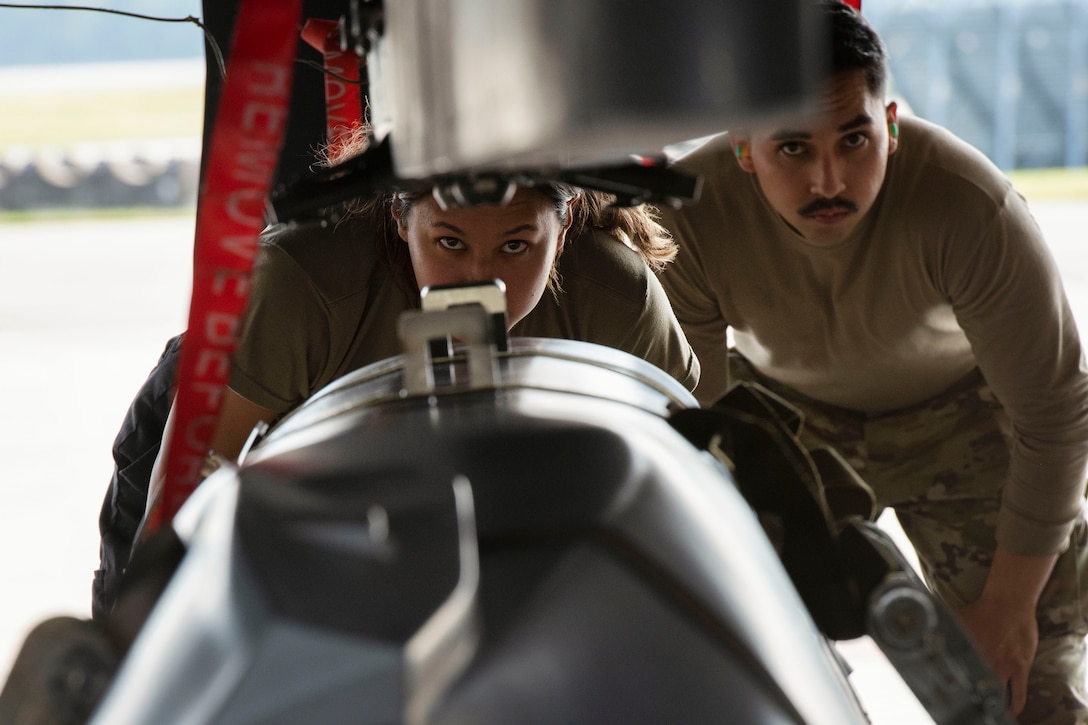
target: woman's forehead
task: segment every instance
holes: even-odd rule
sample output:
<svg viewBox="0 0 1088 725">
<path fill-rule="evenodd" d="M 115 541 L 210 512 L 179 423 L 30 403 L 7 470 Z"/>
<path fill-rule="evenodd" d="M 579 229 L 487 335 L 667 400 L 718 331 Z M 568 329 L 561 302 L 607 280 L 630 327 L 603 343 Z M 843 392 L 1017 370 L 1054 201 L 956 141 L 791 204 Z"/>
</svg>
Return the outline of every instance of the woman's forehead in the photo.
<svg viewBox="0 0 1088 725">
<path fill-rule="evenodd" d="M 546 229 L 553 219 L 558 224 L 558 217 L 548 199 L 543 194 L 528 189 L 526 194 L 518 193 L 505 205 L 483 205 L 444 210 L 431 198 L 414 209 L 418 223 L 426 228 L 443 228 L 467 233 L 492 234 L 503 234 Z"/>
<path fill-rule="evenodd" d="M 435 221 L 444 221 L 460 225 L 488 225 L 516 220 L 535 219 L 551 209 L 550 201 L 545 195 L 538 191 L 520 186 L 511 201 L 502 205 L 491 205 L 487 204 L 443 210 L 434 199 L 428 197 L 417 204 L 421 219 L 425 218 Z"/>
</svg>

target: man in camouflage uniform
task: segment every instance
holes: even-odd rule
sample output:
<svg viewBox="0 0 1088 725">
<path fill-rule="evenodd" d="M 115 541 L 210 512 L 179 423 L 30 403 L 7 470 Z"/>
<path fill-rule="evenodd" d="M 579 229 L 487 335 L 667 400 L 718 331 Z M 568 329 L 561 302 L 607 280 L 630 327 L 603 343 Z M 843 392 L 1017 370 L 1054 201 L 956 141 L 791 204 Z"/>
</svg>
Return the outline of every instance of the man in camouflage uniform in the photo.
<svg viewBox="0 0 1088 725">
<path fill-rule="evenodd" d="M 875 492 L 878 506 L 894 509 L 934 591 L 954 607 L 1009 693 L 1010 710 L 1024 723 L 1088 723 L 1084 668 L 1088 575 L 1083 505 L 1088 457 L 1088 365 L 1056 265 L 1022 197 L 986 157 L 948 132 L 921 119 L 899 116 L 895 102 L 885 102 L 885 48 L 862 16 L 841 2 L 813 0 L 830 24 L 833 66 L 812 107 L 712 139 L 676 162 L 681 169 L 701 175 L 705 186 L 698 204 L 661 211 L 681 250 L 661 280 L 703 368 L 696 398 L 711 404 L 736 380 L 755 380 L 803 412 L 802 444 L 837 448 Z"/>
<path fill-rule="evenodd" d="M 729 358 L 730 380 L 757 383 L 786 399 L 804 415 L 800 440 L 808 450 L 831 445 L 876 490 L 879 508 L 891 507 L 915 550 L 928 585 L 956 610 L 979 598 L 993 557 L 993 547 L 980 542 L 994 542 L 999 499 L 993 495 L 995 481 L 1002 481 L 1008 468 L 1011 433 L 1006 415 L 979 373 L 973 373 L 943 394 L 911 408 L 870 415 L 816 401 L 759 374 L 735 351 Z M 1082 701 L 1069 697 L 1069 681 L 1085 682 L 1085 637 L 1088 633 L 1088 592 L 1080 586 L 1081 572 L 1088 572 L 1088 524 L 1080 517 L 1073 530 L 1068 547 L 1059 557 L 1036 607 L 1039 643 L 1030 678 L 1031 696 L 1019 719 L 1025 723 L 1088 723 Z"/>
</svg>

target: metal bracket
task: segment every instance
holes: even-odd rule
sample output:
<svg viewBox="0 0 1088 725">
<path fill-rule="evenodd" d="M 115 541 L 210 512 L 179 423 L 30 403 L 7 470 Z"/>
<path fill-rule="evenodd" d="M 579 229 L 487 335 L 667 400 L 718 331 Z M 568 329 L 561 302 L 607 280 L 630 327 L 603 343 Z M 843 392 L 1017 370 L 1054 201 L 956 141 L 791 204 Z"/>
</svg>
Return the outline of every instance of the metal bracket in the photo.
<svg viewBox="0 0 1088 725">
<path fill-rule="evenodd" d="M 453 379 L 450 385 L 472 389 L 493 387 L 497 378 L 495 356 L 496 348 L 493 340 L 489 315 L 481 304 L 473 303 L 436 311 L 403 312 L 398 322 L 398 330 L 405 352 L 404 377 L 405 392 L 410 395 L 430 394 L 436 390 L 431 341 L 452 336 L 462 343 L 467 364 L 468 380 L 463 382 Z"/>
</svg>

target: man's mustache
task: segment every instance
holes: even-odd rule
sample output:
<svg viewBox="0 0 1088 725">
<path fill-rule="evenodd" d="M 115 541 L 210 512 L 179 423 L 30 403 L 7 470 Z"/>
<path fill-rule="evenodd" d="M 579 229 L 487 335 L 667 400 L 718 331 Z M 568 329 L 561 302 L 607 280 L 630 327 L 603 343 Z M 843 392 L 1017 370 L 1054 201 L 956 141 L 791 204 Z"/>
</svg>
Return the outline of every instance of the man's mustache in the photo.
<svg viewBox="0 0 1088 725">
<path fill-rule="evenodd" d="M 799 213 L 802 216 L 810 216 L 824 211 L 843 210 L 850 212 L 858 212 L 858 207 L 854 202 L 838 197 L 828 199 L 818 199 L 800 210 Z"/>
</svg>

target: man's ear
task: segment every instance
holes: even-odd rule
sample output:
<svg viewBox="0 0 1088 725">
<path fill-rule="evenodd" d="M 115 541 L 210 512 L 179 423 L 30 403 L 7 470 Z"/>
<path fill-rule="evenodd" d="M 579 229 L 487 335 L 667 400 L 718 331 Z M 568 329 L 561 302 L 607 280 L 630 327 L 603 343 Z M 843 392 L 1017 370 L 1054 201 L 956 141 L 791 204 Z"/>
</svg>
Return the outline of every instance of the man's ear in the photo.
<svg viewBox="0 0 1088 725">
<path fill-rule="evenodd" d="M 735 158 L 742 169 L 749 173 L 754 173 L 754 167 L 751 157 L 750 143 L 748 138 L 743 136 L 732 136 L 731 143 Z"/>
<path fill-rule="evenodd" d="M 888 151 L 889 155 L 895 153 L 898 148 L 899 142 L 899 131 L 897 107 L 897 103 L 893 101 L 886 106 L 886 121 L 889 132 L 888 143 Z"/>
</svg>

